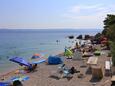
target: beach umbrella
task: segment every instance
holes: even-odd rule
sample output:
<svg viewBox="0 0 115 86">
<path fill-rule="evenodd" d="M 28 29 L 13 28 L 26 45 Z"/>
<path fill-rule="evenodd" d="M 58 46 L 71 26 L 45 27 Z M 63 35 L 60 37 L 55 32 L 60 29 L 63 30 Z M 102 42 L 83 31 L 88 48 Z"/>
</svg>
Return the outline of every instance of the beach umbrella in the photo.
<svg viewBox="0 0 115 86">
<path fill-rule="evenodd" d="M 32 57 L 32 59 L 40 58 L 42 56 L 39 54 L 34 54 Z"/>
<path fill-rule="evenodd" d="M 23 65 L 31 67 L 29 66 L 31 66 L 30 63 L 23 59 L 24 58 L 18 57 L 15 57 L 8 59 L 13 62 L 20 64 L 18 65 Z"/>
<path fill-rule="evenodd" d="M 40 56 L 40 54 L 36 54 L 38 53 L 34 54 L 34 56 Z"/>
<path fill-rule="evenodd" d="M 73 52 L 69 49 L 65 49 L 64 55 L 67 56 L 72 56 L 73 54 Z"/>
<path fill-rule="evenodd" d="M 45 62 L 47 58 L 40 54 L 34 54 L 30 60 L 31 63 L 34 64 L 39 64 Z M 34 58 L 34 56 L 35 56 L 35 57 Z"/>
</svg>

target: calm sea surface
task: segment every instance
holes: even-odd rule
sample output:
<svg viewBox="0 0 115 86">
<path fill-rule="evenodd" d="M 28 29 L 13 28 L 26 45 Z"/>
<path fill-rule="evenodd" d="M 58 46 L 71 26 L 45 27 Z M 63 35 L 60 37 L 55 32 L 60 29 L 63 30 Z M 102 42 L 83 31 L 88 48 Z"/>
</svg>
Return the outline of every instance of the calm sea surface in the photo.
<svg viewBox="0 0 115 86">
<path fill-rule="evenodd" d="M 5 71 L 13 68 L 17 66 L 17 64 L 15 64 L 9 61 L 8 58 L 14 56 L 19 56 L 24 58 L 28 60 L 34 53 L 39 53 L 45 56 L 54 55 L 59 54 L 59 53 L 64 51 L 64 47 L 67 46 L 71 46 L 72 44 L 71 40 L 67 38 L 68 35 L 72 35 L 77 36 L 81 34 L 83 35 L 85 34 L 94 35 L 98 32 L 100 32 L 103 30 L 99 29 L 76 29 L 78 30 L 72 29 L 68 29 L 58 30 L 60 29 L 50 30 L 52 29 L 38 30 L 21 30 L 15 29 L 17 30 L 5 30 L 7 29 L 3 30 L 4 29 L 0 30 L 0 72 L 4 72 Z M 56 40 L 60 40 L 59 41 L 57 44 Z"/>
</svg>

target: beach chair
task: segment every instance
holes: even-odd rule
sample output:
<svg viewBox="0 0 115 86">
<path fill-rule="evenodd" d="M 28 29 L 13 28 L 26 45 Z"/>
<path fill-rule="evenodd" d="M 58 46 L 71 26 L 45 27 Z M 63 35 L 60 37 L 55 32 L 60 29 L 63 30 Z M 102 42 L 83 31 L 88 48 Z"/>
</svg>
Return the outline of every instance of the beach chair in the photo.
<svg viewBox="0 0 115 86">
<path fill-rule="evenodd" d="M 69 68 L 65 68 L 63 71 L 63 77 L 66 78 L 72 78 L 72 75 L 75 73 L 80 72 L 78 71 L 73 67 Z"/>
<path fill-rule="evenodd" d="M 71 78 L 72 76 L 70 69 L 71 68 L 66 68 L 64 69 L 62 74 L 63 78 Z"/>
<path fill-rule="evenodd" d="M 67 69 L 63 71 L 63 77 L 66 78 L 70 77 L 71 74 L 70 73 L 68 69 Z"/>
<path fill-rule="evenodd" d="M 65 77 L 71 77 L 72 74 L 77 73 L 77 70 L 73 67 L 69 68 L 64 65 L 66 64 L 62 64 L 62 65 L 58 67 L 58 73 L 62 74 L 64 78 Z"/>
<path fill-rule="evenodd" d="M 61 64 L 58 68 L 58 72 L 61 73 L 62 73 L 65 68 L 65 64 Z"/>
</svg>

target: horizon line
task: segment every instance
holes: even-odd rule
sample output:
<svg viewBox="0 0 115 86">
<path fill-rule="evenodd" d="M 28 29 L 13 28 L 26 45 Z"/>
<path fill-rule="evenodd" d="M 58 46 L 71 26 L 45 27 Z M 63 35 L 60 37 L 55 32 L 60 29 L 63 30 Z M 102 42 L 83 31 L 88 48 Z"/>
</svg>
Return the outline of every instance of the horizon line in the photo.
<svg viewBox="0 0 115 86">
<path fill-rule="evenodd" d="M 81 29 L 93 29 L 91 30 L 96 29 L 105 29 L 103 28 L 32 28 L 34 29 L 30 28 L 0 28 L 0 30 L 58 30 L 56 29 L 62 30 L 67 29 L 65 30 L 74 29 L 72 30 Z"/>
</svg>

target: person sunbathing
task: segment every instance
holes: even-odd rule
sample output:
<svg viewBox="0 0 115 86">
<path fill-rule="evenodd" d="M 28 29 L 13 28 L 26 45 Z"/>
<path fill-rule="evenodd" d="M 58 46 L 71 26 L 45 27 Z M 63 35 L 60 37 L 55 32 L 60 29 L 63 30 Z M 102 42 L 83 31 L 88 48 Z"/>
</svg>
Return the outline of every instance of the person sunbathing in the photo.
<svg viewBox="0 0 115 86">
<path fill-rule="evenodd" d="M 0 86 L 23 86 L 22 82 L 18 80 L 16 80 L 12 82 L 0 82 Z"/>
<path fill-rule="evenodd" d="M 65 69 L 63 70 L 64 76 L 65 77 L 71 77 L 71 74 L 74 75 L 72 74 L 77 73 L 77 69 L 76 71 L 75 67 L 72 66 L 70 69 Z"/>
<path fill-rule="evenodd" d="M 23 86 L 23 84 L 18 80 L 16 80 L 12 83 L 14 84 L 10 86 Z"/>
<path fill-rule="evenodd" d="M 37 68 L 37 64 L 33 64 L 32 67 L 32 71 L 33 71 Z"/>
<path fill-rule="evenodd" d="M 72 74 L 77 73 L 77 69 L 76 71 L 75 67 L 71 67 L 69 70 L 69 73 Z"/>
<path fill-rule="evenodd" d="M 30 66 L 25 68 L 26 71 L 29 72 L 35 72 L 33 71 L 37 68 L 37 64 L 30 64 Z"/>
</svg>

